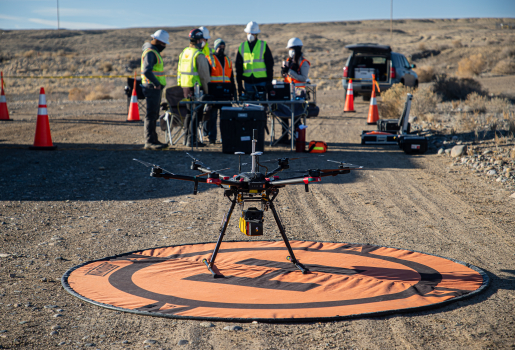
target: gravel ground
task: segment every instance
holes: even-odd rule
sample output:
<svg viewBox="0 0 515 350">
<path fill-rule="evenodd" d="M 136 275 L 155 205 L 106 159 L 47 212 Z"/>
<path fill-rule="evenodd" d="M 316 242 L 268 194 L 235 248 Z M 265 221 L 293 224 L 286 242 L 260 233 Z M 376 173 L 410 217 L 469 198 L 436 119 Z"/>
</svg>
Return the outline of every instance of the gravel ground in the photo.
<svg viewBox="0 0 515 350">
<path fill-rule="evenodd" d="M 510 198 L 514 190 L 497 181 L 489 182 L 464 166 L 450 166 L 447 158 L 437 155 L 437 145 L 424 155 L 407 156 L 395 146 L 374 147 L 359 145 L 360 130 L 364 129 L 368 104 L 356 100 L 356 114 L 342 116 L 343 101 L 340 91 L 324 91 L 319 94 L 321 117 L 308 120 L 308 139 L 326 140 L 329 145 L 328 159 L 344 160 L 365 166 L 368 170 L 333 178 L 304 192 L 304 186 L 291 186 L 281 191 L 278 203 L 289 237 L 297 239 L 369 243 L 411 249 L 456 259 L 476 265 L 490 274 L 491 285 L 483 294 L 429 311 L 327 323 L 275 324 L 212 323 L 155 318 L 112 311 L 85 303 L 64 291 L 60 283 L 61 276 L 71 267 L 89 260 L 152 247 L 215 240 L 220 220 L 226 209 L 221 190 L 201 185 L 198 196 L 192 196 L 192 184 L 149 178 L 149 170 L 131 159 L 136 158 L 158 164 L 177 173 L 192 174 L 184 149 L 161 151 L 142 151 L 143 132 L 141 124 L 126 124 L 125 101 L 49 103 L 52 136 L 58 150 L 48 152 L 27 150 L 33 142 L 37 103 L 16 102 L 8 107 L 17 111 L 11 117 L 15 121 L 0 123 L 0 264 L 0 344 L 0 348 L 41 349 L 57 347 L 65 349 L 173 349 L 386 349 L 515 349 L 515 198 Z M 221 145 L 193 153 L 212 166 L 237 168 L 237 158 L 221 153 Z M 324 158 L 310 156 L 293 164 L 292 168 L 325 167 Z M 227 240 L 246 240 L 233 220 L 228 230 Z M 293 155 L 284 148 L 266 148 L 266 155 L 271 158 Z M 271 221 L 266 220 L 264 240 L 280 237 Z"/>
</svg>

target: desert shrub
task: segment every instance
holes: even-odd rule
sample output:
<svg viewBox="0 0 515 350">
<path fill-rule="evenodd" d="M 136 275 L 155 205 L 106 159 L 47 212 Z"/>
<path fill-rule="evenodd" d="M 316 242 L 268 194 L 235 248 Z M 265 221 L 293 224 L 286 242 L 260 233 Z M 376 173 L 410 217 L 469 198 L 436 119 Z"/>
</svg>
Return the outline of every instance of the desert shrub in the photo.
<svg viewBox="0 0 515 350">
<path fill-rule="evenodd" d="M 426 50 L 426 46 L 424 42 L 420 42 L 417 46 L 417 47 L 420 51 L 424 51 Z"/>
<path fill-rule="evenodd" d="M 418 76 L 419 80 L 419 82 L 423 83 L 425 82 L 429 82 L 433 80 L 435 74 L 434 71 L 434 67 L 432 66 L 426 66 L 428 65 L 420 67 L 414 69 Z"/>
<path fill-rule="evenodd" d="M 66 52 L 62 49 L 59 50 L 58 49 L 55 53 L 54 51 L 54 56 L 65 56 Z"/>
<path fill-rule="evenodd" d="M 402 112 L 407 93 L 412 93 L 414 89 L 407 87 L 400 83 L 396 83 L 391 88 L 386 91 L 381 93 L 382 100 L 378 107 L 381 118 L 386 119 L 390 119 L 399 118 Z"/>
<path fill-rule="evenodd" d="M 100 100 L 104 100 L 113 99 L 113 98 L 110 93 L 113 91 L 113 87 L 109 85 L 100 84 L 102 85 L 97 85 L 90 93 L 85 96 L 85 100 L 87 101 Z"/>
<path fill-rule="evenodd" d="M 473 92 L 468 95 L 466 101 L 465 99 L 464 104 L 470 108 L 473 111 L 477 113 L 482 113 L 486 112 L 486 107 L 487 99 L 486 97 L 481 95 L 476 92 Z"/>
<path fill-rule="evenodd" d="M 100 65 L 100 69 L 105 73 L 112 71 L 113 67 L 113 65 L 109 62 L 102 62 Z"/>
<path fill-rule="evenodd" d="M 444 73 L 435 77 L 435 81 L 433 85 L 433 91 L 437 93 L 442 99 L 444 101 L 462 100 L 466 99 L 469 94 L 473 92 L 477 92 L 479 94 L 484 94 L 480 83 L 474 79 L 468 78 L 447 77 Z"/>
<path fill-rule="evenodd" d="M 494 113 L 505 113 L 509 110 L 512 105 L 509 100 L 505 98 L 493 97 L 486 103 L 487 110 Z"/>
<path fill-rule="evenodd" d="M 35 56 L 36 52 L 34 50 L 31 50 L 27 51 L 23 53 L 23 57 L 28 58 Z"/>
<path fill-rule="evenodd" d="M 68 94 L 68 99 L 71 101 L 80 101 L 85 100 L 86 94 L 87 94 L 85 90 L 75 87 L 71 89 L 70 90 Z"/>
<path fill-rule="evenodd" d="M 461 44 L 461 40 L 454 40 L 453 39 L 452 44 L 455 48 L 459 48 L 463 47 L 462 42 Z"/>
<path fill-rule="evenodd" d="M 501 52 L 501 58 L 506 58 L 515 57 L 515 47 L 505 47 Z"/>
<path fill-rule="evenodd" d="M 495 66 L 492 70 L 493 73 L 498 74 L 503 74 L 501 75 L 508 74 L 515 74 L 515 58 L 505 58 L 507 59 L 500 60 Z"/>
<path fill-rule="evenodd" d="M 457 74 L 462 77 L 469 77 L 473 76 L 478 75 L 482 72 L 486 64 L 486 62 L 481 53 L 476 55 L 473 55 L 467 58 L 463 58 L 463 59 L 459 61 Z"/>
<path fill-rule="evenodd" d="M 421 116 L 427 114 L 434 113 L 437 109 L 437 104 L 441 102 L 441 98 L 429 87 L 425 86 L 414 91 L 413 95 L 412 106 L 412 110 L 414 115 Z"/>
</svg>

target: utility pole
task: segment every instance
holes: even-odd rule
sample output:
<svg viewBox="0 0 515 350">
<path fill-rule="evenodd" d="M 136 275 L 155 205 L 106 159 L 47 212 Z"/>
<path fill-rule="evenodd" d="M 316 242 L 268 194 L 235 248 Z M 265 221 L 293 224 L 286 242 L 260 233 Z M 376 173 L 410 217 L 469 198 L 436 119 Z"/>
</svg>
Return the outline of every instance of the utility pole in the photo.
<svg viewBox="0 0 515 350">
<path fill-rule="evenodd" d="M 390 45 L 392 45 L 393 31 L 393 0 L 391 0 L 391 4 L 390 19 L 390 25 L 391 23 L 390 27 L 392 28 L 390 28 L 391 34 L 390 41 Z"/>
<path fill-rule="evenodd" d="M 59 0 L 57 0 L 57 28 L 59 31 L 60 27 L 59 12 Z"/>
</svg>

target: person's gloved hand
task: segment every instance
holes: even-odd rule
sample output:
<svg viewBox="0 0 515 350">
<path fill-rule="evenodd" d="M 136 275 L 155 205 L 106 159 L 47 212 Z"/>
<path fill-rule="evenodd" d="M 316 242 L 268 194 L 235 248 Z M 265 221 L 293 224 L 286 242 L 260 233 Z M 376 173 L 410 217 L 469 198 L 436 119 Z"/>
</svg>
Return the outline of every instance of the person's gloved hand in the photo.
<svg viewBox="0 0 515 350">
<path fill-rule="evenodd" d="M 168 110 L 169 106 L 167 102 L 162 102 L 160 106 L 161 106 L 161 110 Z"/>
<path fill-rule="evenodd" d="M 283 66 L 281 69 L 281 73 L 284 77 L 287 73 L 288 75 L 289 68 L 287 66 Z"/>
</svg>

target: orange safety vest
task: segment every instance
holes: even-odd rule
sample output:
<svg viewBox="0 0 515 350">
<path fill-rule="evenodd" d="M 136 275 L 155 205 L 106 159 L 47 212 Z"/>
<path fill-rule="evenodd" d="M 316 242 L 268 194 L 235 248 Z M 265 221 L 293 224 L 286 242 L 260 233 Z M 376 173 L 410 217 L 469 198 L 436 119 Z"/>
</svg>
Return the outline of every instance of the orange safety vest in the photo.
<svg viewBox="0 0 515 350">
<path fill-rule="evenodd" d="M 289 83 L 293 82 L 295 85 L 295 87 L 304 88 L 305 86 L 305 82 L 302 82 L 298 80 L 287 75 L 285 78 L 285 82 L 288 83 Z M 297 72 L 299 75 L 301 70 L 302 65 L 306 62 L 310 65 L 310 63 L 307 59 L 303 58 L 299 65 L 299 68 Z M 291 58 L 289 56 L 287 59 L 287 62 L 289 62 Z"/>
<path fill-rule="evenodd" d="M 215 55 L 210 55 L 206 56 L 211 66 L 211 82 L 230 82 L 230 78 L 232 74 L 232 67 L 231 60 L 225 55 L 225 63 L 223 68 L 217 56 Z M 211 58 L 215 58 L 213 59 L 216 60 L 214 67 Z"/>
</svg>

